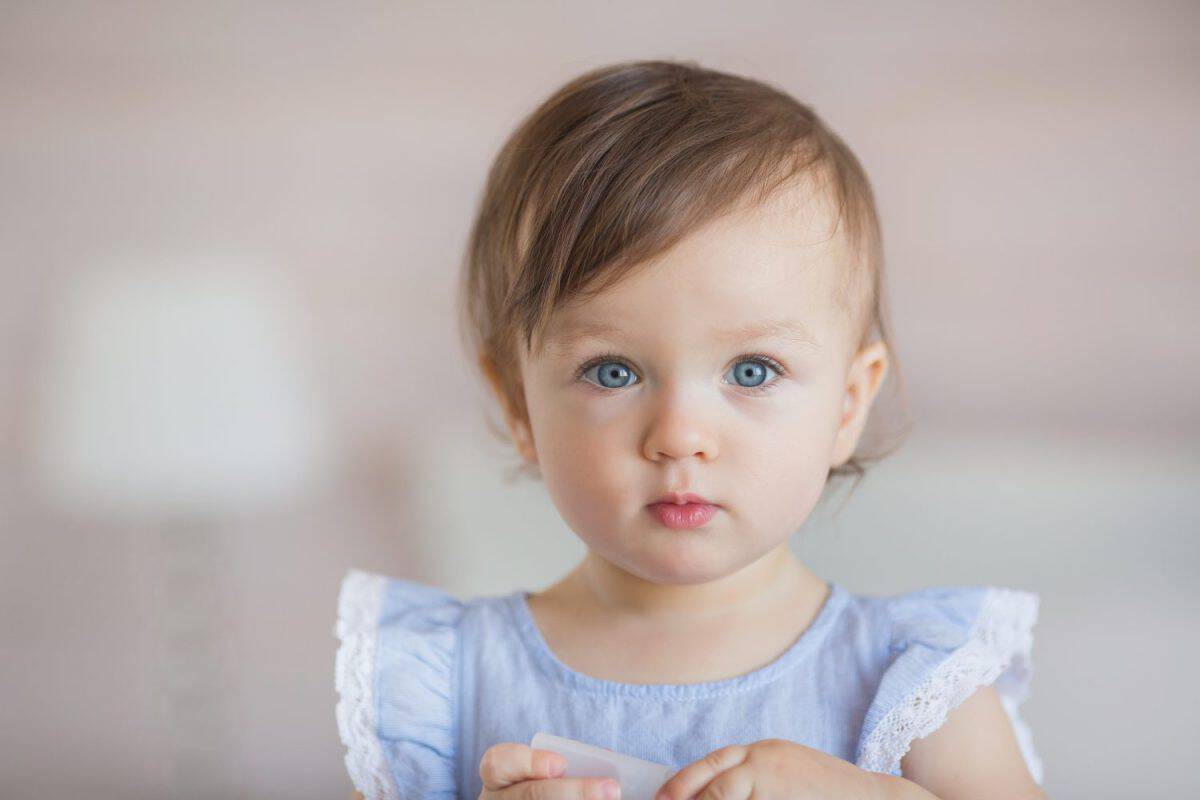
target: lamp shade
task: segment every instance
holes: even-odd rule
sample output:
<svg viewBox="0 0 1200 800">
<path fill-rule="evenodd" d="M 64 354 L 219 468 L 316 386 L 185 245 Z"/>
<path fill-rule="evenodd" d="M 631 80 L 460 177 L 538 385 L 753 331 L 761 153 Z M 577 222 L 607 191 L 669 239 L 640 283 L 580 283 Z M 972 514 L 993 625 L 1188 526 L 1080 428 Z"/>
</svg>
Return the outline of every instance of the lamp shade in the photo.
<svg viewBox="0 0 1200 800">
<path fill-rule="evenodd" d="M 287 310 L 288 296 L 268 272 L 242 263 L 204 263 L 179 266 L 98 270 L 68 287 L 53 329 L 36 402 L 33 458 L 38 484 L 58 503 L 108 513 L 158 516 L 232 511 L 276 502 L 305 489 L 318 477 L 325 448 L 305 361 Z"/>
</svg>

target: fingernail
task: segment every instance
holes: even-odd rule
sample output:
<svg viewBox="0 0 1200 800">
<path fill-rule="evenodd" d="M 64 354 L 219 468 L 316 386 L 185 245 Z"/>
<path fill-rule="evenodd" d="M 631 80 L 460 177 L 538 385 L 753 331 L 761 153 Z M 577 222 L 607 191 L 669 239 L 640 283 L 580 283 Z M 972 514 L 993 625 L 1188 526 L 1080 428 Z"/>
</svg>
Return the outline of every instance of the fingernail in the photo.
<svg viewBox="0 0 1200 800">
<path fill-rule="evenodd" d="M 566 769 L 566 761 L 560 757 L 554 757 L 549 760 L 548 770 L 551 777 L 557 777 L 563 774 Z"/>
</svg>

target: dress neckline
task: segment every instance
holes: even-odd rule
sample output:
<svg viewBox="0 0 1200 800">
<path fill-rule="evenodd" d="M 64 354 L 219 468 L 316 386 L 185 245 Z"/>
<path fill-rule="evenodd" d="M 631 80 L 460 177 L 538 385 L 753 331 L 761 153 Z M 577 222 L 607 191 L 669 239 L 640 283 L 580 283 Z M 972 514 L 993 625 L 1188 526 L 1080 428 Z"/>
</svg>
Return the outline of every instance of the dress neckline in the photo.
<svg viewBox="0 0 1200 800">
<path fill-rule="evenodd" d="M 540 667 L 549 675 L 570 688 L 599 693 L 670 699 L 697 698 L 747 690 L 775 680 L 819 646 L 846 600 L 846 591 L 835 581 L 827 580 L 830 589 L 821 607 L 809 625 L 787 649 L 768 664 L 743 674 L 714 681 L 686 684 L 640 684 L 605 680 L 574 670 L 561 661 L 551 649 L 538 627 L 528 602 L 530 591 L 518 590 L 507 596 L 508 604 L 520 637 Z"/>
</svg>

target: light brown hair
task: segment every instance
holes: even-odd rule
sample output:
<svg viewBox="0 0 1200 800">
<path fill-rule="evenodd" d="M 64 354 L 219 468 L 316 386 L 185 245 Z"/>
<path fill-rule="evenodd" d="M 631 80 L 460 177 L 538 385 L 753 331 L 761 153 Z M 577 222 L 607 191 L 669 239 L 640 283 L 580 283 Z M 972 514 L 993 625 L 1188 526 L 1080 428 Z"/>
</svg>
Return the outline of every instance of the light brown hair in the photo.
<svg viewBox="0 0 1200 800">
<path fill-rule="evenodd" d="M 499 385 L 505 414 L 528 420 L 516 348 L 537 352 L 553 312 L 565 304 L 597 294 L 636 267 L 672 247 L 696 228 L 734 209 L 756 205 L 793 179 L 806 179 L 837 203 L 835 231 L 841 224 L 852 256 L 842 268 L 833 299 L 847 312 L 862 348 L 876 332 L 888 349 L 895 381 L 900 381 L 885 312 L 882 238 L 871 186 L 856 156 L 810 107 L 766 83 L 698 66 L 693 62 L 652 60 L 618 63 L 588 71 L 560 87 L 518 125 L 501 148 L 490 169 L 468 240 L 459 287 L 459 329 L 472 362 Z M 862 478 L 866 466 L 891 452 L 866 454 L 861 442 L 853 457 L 828 475 Z M 489 420 L 489 429 L 505 442 L 512 442 L 506 431 Z"/>
</svg>

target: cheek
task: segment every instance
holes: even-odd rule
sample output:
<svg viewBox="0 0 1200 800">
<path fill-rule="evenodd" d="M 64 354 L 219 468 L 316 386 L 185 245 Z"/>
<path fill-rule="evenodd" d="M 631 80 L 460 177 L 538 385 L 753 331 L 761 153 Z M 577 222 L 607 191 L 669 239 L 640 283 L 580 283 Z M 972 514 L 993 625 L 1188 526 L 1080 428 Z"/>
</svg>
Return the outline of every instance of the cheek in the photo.
<svg viewBox="0 0 1200 800">
<path fill-rule="evenodd" d="M 831 452 L 835 431 L 824 403 L 808 405 L 796 405 L 773 414 L 768 424 L 752 424 L 754 435 L 746 440 L 754 444 L 750 447 L 737 447 L 739 458 L 744 458 L 753 463 L 755 472 L 764 476 L 775 475 L 782 478 L 807 474 L 817 465 L 827 465 Z"/>
<path fill-rule="evenodd" d="M 575 391 L 559 394 L 548 402 L 541 402 L 541 398 L 530 399 L 530 412 L 535 441 L 544 472 L 591 475 L 606 464 L 618 461 L 621 454 L 628 452 L 630 415 L 628 406 L 605 398 L 580 398 Z"/>
<path fill-rule="evenodd" d="M 773 529 L 797 529 L 807 517 L 819 498 L 827 481 L 836 432 L 837 410 L 831 397 L 822 396 L 812 400 L 773 410 L 769 418 L 750 423 L 742 438 L 753 446 L 732 448 L 727 443 L 727 452 L 737 463 L 737 472 L 741 477 L 736 493 L 744 507 Z M 763 427 L 770 430 L 770 435 L 764 435 Z"/>
<path fill-rule="evenodd" d="M 542 403 L 532 395 L 529 400 L 530 417 L 542 476 L 547 491 L 563 519 L 586 539 L 585 531 L 610 529 L 615 517 L 626 512 L 632 498 L 636 499 L 642 489 L 628 486 L 633 471 L 630 467 L 629 432 L 620 428 L 628 422 L 628 415 L 622 415 L 613 410 L 614 403 L 557 399 L 552 403 Z"/>
</svg>

